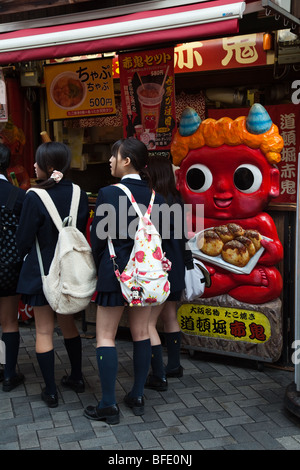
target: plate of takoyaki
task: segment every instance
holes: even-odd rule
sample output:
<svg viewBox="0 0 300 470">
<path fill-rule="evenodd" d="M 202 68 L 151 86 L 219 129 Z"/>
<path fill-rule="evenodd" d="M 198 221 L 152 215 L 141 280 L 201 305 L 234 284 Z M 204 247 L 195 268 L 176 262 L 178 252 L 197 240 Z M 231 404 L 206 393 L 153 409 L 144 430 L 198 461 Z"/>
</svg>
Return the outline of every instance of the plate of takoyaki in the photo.
<svg viewBox="0 0 300 470">
<path fill-rule="evenodd" d="M 262 239 L 272 241 L 271 239 L 261 235 L 257 230 L 251 229 L 243 229 L 239 224 L 232 223 L 222 225 L 206 229 L 196 234 L 189 241 L 190 248 L 194 256 L 202 260 L 219 266 L 234 273 L 241 274 L 250 274 L 264 251 L 264 247 L 260 244 Z"/>
</svg>

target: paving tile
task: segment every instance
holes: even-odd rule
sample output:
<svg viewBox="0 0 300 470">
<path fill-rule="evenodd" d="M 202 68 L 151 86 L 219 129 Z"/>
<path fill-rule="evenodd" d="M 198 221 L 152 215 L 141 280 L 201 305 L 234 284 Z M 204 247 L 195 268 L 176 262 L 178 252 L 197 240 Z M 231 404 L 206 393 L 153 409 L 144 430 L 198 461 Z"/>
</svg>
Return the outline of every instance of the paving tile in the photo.
<svg viewBox="0 0 300 470">
<path fill-rule="evenodd" d="M 116 394 L 120 409 L 120 424 L 111 426 L 104 422 L 90 421 L 83 416 L 83 410 L 87 405 L 97 404 L 101 397 L 101 389 L 95 352 L 96 338 L 83 338 L 83 369 L 87 387 L 84 393 L 77 394 L 60 386 L 60 378 L 69 371 L 70 367 L 60 331 L 56 328 L 54 336 L 56 371 L 60 406 L 54 409 L 47 408 L 40 396 L 43 382 L 36 359 L 34 322 L 21 328 L 21 341 L 19 364 L 26 377 L 25 384 L 9 393 L 4 393 L 0 387 L 0 450 L 104 450 L 108 452 L 141 450 L 152 452 L 212 450 L 300 450 L 300 419 L 285 410 L 284 401 L 286 387 L 293 381 L 293 372 L 266 365 L 262 371 L 255 370 L 251 361 L 231 359 L 216 355 L 209 358 L 202 354 L 189 355 L 186 351 L 182 350 L 183 377 L 169 379 L 168 391 L 159 393 L 153 390 L 145 390 L 145 415 L 136 417 L 122 402 L 125 394 L 131 388 L 133 381 L 132 354 L 132 343 L 122 335 L 117 340 L 119 367 L 116 388 Z M 166 363 L 166 351 L 164 347 L 164 359 Z"/>
</svg>

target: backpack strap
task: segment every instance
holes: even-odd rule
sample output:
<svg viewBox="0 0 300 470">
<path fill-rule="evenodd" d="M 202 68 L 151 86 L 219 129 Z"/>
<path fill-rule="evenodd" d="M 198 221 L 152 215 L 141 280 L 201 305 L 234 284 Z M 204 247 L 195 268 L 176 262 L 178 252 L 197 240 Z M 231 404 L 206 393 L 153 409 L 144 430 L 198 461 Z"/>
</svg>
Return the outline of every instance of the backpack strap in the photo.
<svg viewBox="0 0 300 470">
<path fill-rule="evenodd" d="M 118 187 L 124 191 L 128 197 L 128 198 L 133 206 L 137 214 L 140 218 L 145 218 L 149 219 L 151 214 L 152 209 L 155 196 L 155 192 L 153 189 L 149 205 L 145 215 L 143 215 L 131 192 L 128 187 L 120 183 L 113 185 Z M 108 238 L 108 247 L 110 255 L 115 267 L 115 271 L 118 267 L 115 262 L 116 255 L 111 237 L 109 235 Z"/>
<path fill-rule="evenodd" d="M 70 211 L 69 216 L 64 219 L 63 222 L 61 218 L 51 197 L 46 190 L 43 190 L 34 188 L 30 188 L 27 192 L 32 191 L 36 193 L 40 197 L 54 223 L 59 231 L 66 225 L 72 225 L 76 226 L 77 216 L 80 197 L 81 191 L 79 185 L 72 184 L 73 190 Z M 36 238 L 36 248 L 39 265 L 42 278 L 44 277 L 44 270 L 41 252 L 37 237 Z"/>
<path fill-rule="evenodd" d="M 7 201 L 4 208 L 11 212 L 13 211 L 18 195 L 18 189 L 17 187 L 12 185 L 12 187 L 10 193 L 9 193 Z"/>
<path fill-rule="evenodd" d="M 41 199 L 58 231 L 60 231 L 64 225 L 71 225 L 76 226 L 78 208 L 80 197 L 80 186 L 72 184 L 73 190 L 70 211 L 69 216 L 62 220 L 56 207 L 51 197 L 46 190 L 43 190 L 34 188 L 30 188 L 27 192 L 32 191 L 36 193 Z"/>
<path fill-rule="evenodd" d="M 119 183 L 115 185 L 124 191 L 128 197 L 128 198 L 133 206 L 138 216 L 141 218 L 145 217 L 149 219 L 151 214 L 152 209 L 155 196 L 155 192 L 152 188 L 152 193 L 149 205 L 147 210 L 145 214 L 143 215 L 140 210 L 140 209 L 128 187 L 120 183 Z"/>
</svg>

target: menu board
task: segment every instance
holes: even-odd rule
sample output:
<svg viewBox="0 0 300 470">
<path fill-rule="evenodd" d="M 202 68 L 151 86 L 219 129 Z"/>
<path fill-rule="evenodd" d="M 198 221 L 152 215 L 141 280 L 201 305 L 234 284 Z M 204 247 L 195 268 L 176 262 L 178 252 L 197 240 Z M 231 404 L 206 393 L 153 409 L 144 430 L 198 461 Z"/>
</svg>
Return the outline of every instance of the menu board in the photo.
<svg viewBox="0 0 300 470">
<path fill-rule="evenodd" d="M 112 58 L 103 58 L 98 59 L 75 62 L 68 62 L 60 64 L 48 65 L 44 66 L 44 72 L 47 95 L 48 112 L 50 120 L 87 117 L 111 115 L 116 113 L 113 82 L 112 63 Z"/>
</svg>

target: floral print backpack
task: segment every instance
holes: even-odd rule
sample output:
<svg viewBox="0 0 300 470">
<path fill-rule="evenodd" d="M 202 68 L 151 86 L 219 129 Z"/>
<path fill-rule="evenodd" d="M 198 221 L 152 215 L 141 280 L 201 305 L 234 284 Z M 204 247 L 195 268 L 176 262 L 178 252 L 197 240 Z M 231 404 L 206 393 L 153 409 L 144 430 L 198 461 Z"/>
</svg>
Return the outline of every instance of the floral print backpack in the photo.
<svg viewBox="0 0 300 470">
<path fill-rule="evenodd" d="M 116 261 L 116 256 L 111 237 L 108 237 L 108 245 L 111 258 L 114 264 L 114 269 L 116 276 L 120 283 L 123 296 L 130 306 L 146 306 L 162 304 L 168 298 L 170 291 L 170 284 L 167 271 L 171 268 L 171 262 L 165 258 L 163 251 L 162 253 L 161 237 L 150 219 L 151 212 L 155 196 L 155 191 L 153 190 L 150 202 L 145 215 L 142 214 L 138 205 L 129 189 L 125 186 L 121 184 L 116 185 L 125 192 L 133 206 L 139 218 L 138 226 L 135 235 L 133 248 L 128 262 L 123 272 L 120 274 Z"/>
</svg>

